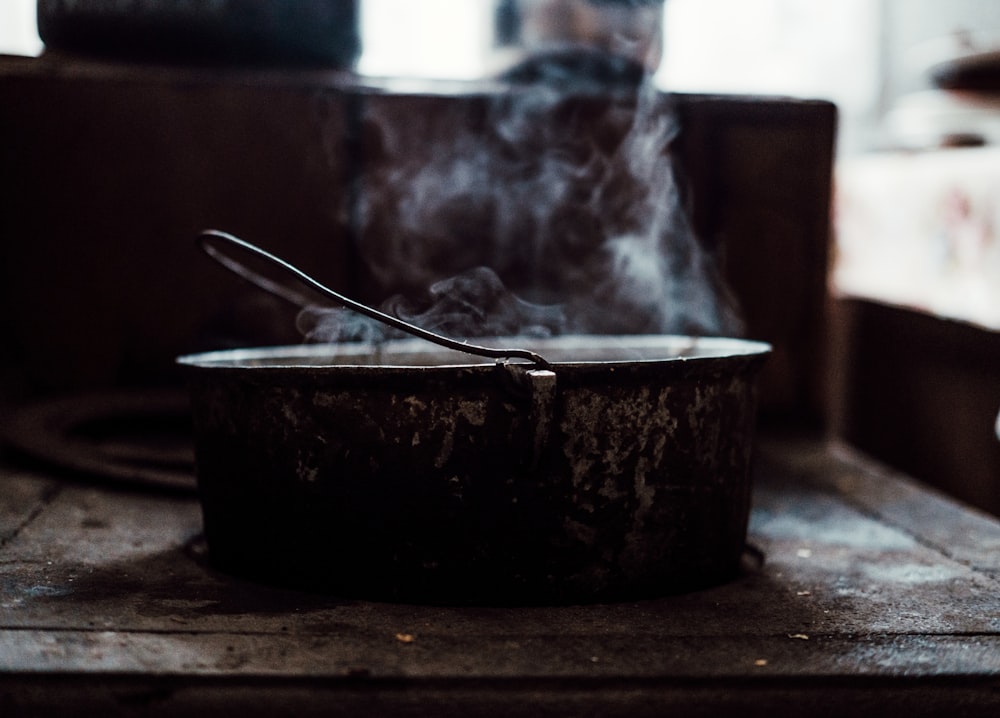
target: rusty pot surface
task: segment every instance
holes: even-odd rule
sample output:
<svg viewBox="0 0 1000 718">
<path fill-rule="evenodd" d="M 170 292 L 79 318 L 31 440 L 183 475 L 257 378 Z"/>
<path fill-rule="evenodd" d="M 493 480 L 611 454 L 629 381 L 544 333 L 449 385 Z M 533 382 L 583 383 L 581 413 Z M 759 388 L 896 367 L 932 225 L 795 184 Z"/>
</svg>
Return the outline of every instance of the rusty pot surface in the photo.
<svg viewBox="0 0 1000 718">
<path fill-rule="evenodd" d="M 655 336 L 607 337 L 586 336 L 531 341 L 529 346 L 553 363 L 551 372 L 530 365 L 480 360 L 409 339 L 379 346 L 324 345 L 218 352 L 180 358 L 190 370 L 198 482 L 211 561 L 223 570 L 261 581 L 368 599 L 457 604 L 543 604 L 638 598 L 708 586 L 734 577 L 744 548 L 751 495 L 750 463 L 756 407 L 755 378 L 770 348 L 766 344 L 737 340 Z"/>
</svg>

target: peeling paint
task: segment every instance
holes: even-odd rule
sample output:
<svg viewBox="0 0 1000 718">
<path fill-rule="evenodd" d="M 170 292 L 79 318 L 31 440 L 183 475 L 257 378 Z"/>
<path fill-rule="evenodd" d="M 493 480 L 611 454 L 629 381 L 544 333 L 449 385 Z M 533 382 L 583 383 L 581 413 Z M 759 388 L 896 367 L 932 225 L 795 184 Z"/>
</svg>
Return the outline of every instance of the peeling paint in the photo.
<svg viewBox="0 0 1000 718">
<path fill-rule="evenodd" d="M 237 487 L 263 485 L 296 469 L 299 483 L 312 485 L 307 496 L 291 499 L 329 518 L 329 535 L 339 537 L 337 526 L 383 527 L 387 516 L 412 518 L 413 531 L 384 548 L 387 559 L 358 548 L 365 571 L 395 576 L 400 555 L 417 567 L 431 564 L 464 580 L 478 571 L 517 571 L 509 579 L 519 586 L 526 581 L 540 582 L 537 588 L 586 585 L 588 591 L 621 588 L 633 581 L 647 583 L 666 570 L 672 582 L 738 556 L 733 527 L 745 526 L 749 475 L 745 468 L 750 422 L 742 417 L 755 409 L 745 373 L 738 383 L 712 369 L 704 375 L 694 361 L 606 367 L 590 364 L 557 366 L 552 383 L 524 382 L 492 367 L 452 371 L 330 372 L 317 368 L 283 380 L 312 388 L 309 392 L 280 384 L 261 394 L 261 386 L 238 385 L 230 391 L 240 411 L 202 413 L 219 441 L 217 466 Z M 423 542 L 419 532 L 432 525 L 456 532 L 454 556 L 439 538 Z M 227 514 L 222 501 L 212 519 L 244 532 L 239 546 L 258 540 Z M 290 516 L 279 526 L 292 546 L 305 530 Z M 227 468 L 234 451 L 242 457 L 239 471 Z M 497 532 L 517 540 L 497 548 Z M 566 566 L 565 575 L 549 577 L 553 566 Z M 259 510 L 272 517 L 275 508 L 262 502 Z M 704 528 L 724 521 L 718 531 Z M 520 528 L 538 535 L 520 536 Z"/>
<path fill-rule="evenodd" d="M 420 414 L 426 413 L 428 407 L 427 403 L 411 395 L 404 398 L 402 403 L 407 407 L 411 416 L 416 416 Z"/>
<path fill-rule="evenodd" d="M 437 470 L 443 468 L 452 454 L 454 447 L 454 443 L 455 429 L 453 425 L 445 429 L 441 442 L 441 448 L 434 460 L 434 466 Z M 432 425 L 431 429 L 437 428 Z"/>
</svg>

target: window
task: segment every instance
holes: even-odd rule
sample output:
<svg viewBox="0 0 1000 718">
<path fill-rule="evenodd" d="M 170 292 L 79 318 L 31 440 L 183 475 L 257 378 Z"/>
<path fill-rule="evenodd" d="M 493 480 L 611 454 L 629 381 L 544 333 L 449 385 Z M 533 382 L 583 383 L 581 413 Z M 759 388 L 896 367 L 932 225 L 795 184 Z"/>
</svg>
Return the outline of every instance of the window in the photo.
<svg viewBox="0 0 1000 718">
<path fill-rule="evenodd" d="M 31 56 L 38 55 L 42 50 L 42 44 L 38 35 L 36 19 L 36 0 L 4 0 L 0 5 L 0 54 L 25 55 Z"/>
</svg>

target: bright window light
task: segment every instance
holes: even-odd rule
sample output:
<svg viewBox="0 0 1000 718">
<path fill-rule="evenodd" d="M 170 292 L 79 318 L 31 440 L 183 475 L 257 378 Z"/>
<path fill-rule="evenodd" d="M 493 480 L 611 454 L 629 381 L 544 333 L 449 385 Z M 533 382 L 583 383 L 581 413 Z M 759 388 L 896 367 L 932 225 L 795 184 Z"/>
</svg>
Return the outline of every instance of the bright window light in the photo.
<svg viewBox="0 0 1000 718">
<path fill-rule="evenodd" d="M 664 57 L 657 78 L 659 85 L 676 91 L 774 94 L 829 99 L 851 114 L 868 110 L 876 100 L 879 89 L 879 4 L 868 0 L 839 0 L 831 3 L 812 0 L 666 0 Z"/>
<path fill-rule="evenodd" d="M 487 71 L 488 55 L 492 45 L 491 27 L 493 0 L 363 0 L 361 7 L 361 26 L 364 45 L 358 71 L 370 75 L 456 79 L 471 79 L 483 76 Z"/>
<path fill-rule="evenodd" d="M 0 0 L 0 54 L 35 56 L 41 53 L 43 46 L 38 34 L 36 15 L 36 0 Z"/>
</svg>

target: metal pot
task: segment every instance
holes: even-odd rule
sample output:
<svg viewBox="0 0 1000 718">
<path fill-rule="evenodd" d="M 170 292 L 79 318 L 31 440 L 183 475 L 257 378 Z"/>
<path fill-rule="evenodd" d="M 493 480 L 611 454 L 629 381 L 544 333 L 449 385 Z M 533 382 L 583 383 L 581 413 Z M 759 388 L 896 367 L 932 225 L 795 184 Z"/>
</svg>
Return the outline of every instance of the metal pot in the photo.
<svg viewBox="0 0 1000 718">
<path fill-rule="evenodd" d="M 751 489 L 750 462 L 755 411 L 755 378 L 770 347 L 742 340 L 658 336 L 566 337 L 535 341 L 530 347 L 551 361 L 550 371 L 527 364 L 476 359 L 413 339 L 378 346 L 325 345 L 218 352 L 180 358 L 190 372 L 198 481 L 211 560 L 221 569 L 258 580 L 368 599 L 459 604 L 564 603 L 641 597 L 697 588 L 731 579 L 737 571 L 745 540 Z"/>
</svg>

